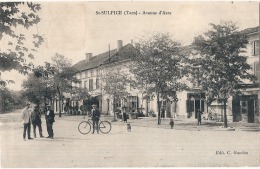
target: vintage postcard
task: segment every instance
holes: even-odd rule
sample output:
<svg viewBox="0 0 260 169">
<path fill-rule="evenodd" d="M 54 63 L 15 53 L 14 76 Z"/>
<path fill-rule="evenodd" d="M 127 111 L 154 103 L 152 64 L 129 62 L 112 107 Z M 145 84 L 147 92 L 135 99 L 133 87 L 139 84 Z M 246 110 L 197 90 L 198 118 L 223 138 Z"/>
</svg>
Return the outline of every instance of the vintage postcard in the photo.
<svg viewBox="0 0 260 169">
<path fill-rule="evenodd" d="M 260 73 L 260 54 L 259 2 L 255 1 L 140 1 L 99 2 L 87 1 L 53 1 L 23 2 L 5 1 L 0 3 L 0 144 L 0 167 L 5 168 L 64 168 L 161 167 L 260 167 L 260 161 L 260 89 L 259 85 Z"/>
</svg>

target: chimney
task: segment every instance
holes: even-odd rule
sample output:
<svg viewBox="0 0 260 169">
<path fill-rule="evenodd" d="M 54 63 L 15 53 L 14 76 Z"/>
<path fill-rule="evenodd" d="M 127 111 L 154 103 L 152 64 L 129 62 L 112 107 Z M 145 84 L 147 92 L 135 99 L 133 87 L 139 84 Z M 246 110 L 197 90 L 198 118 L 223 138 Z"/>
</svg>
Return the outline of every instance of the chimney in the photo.
<svg viewBox="0 0 260 169">
<path fill-rule="evenodd" d="M 131 44 L 133 47 L 133 39 L 131 39 Z"/>
<path fill-rule="evenodd" d="M 122 40 L 118 40 L 117 43 L 117 51 L 118 51 L 122 48 L 123 44 L 123 41 Z"/>
<path fill-rule="evenodd" d="M 140 53 L 140 44 L 139 43 L 135 43 L 135 47 Z"/>
<path fill-rule="evenodd" d="M 86 63 L 89 62 L 89 61 L 92 57 L 92 53 L 86 53 Z"/>
</svg>

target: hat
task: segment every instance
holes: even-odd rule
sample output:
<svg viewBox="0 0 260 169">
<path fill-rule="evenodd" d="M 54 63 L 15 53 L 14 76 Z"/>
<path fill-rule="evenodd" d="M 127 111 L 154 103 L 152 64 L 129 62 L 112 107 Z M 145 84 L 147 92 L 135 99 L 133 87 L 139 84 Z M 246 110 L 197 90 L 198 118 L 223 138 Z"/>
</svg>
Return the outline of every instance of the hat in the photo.
<svg viewBox="0 0 260 169">
<path fill-rule="evenodd" d="M 95 104 L 93 104 L 92 107 L 97 107 L 97 105 Z"/>
</svg>

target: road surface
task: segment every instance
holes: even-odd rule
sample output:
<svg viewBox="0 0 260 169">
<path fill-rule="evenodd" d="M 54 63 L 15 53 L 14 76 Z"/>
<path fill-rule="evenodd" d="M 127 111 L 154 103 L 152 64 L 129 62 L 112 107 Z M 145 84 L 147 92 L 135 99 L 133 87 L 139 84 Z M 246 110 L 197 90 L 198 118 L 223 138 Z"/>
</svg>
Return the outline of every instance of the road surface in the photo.
<svg viewBox="0 0 260 169">
<path fill-rule="evenodd" d="M 64 168 L 69 167 L 167 167 L 221 167 L 256 166 L 260 166 L 260 137 L 259 132 L 239 131 L 224 131 L 173 130 L 165 128 L 155 128 L 132 126 L 132 132 L 127 132 L 125 123 L 112 123 L 112 131 L 108 134 L 94 134 L 83 135 L 78 132 L 77 126 L 81 120 L 69 120 L 56 117 L 54 125 L 54 139 L 43 138 L 39 138 L 23 141 L 22 135 L 23 129 L 19 111 L 13 113 L 0 115 L 1 153 L 1 167 L 10 168 L 30 167 L 53 168 L 60 167 Z M 47 136 L 46 126 L 43 122 L 43 135 Z"/>
</svg>

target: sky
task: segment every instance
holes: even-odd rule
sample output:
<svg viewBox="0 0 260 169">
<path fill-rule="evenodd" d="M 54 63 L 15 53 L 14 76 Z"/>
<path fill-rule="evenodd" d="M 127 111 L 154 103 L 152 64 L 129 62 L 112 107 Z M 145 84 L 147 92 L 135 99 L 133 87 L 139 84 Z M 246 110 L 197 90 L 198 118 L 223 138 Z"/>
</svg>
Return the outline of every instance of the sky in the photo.
<svg viewBox="0 0 260 169">
<path fill-rule="evenodd" d="M 40 2 L 42 10 L 39 13 L 41 20 L 31 31 L 39 32 L 44 38 L 44 42 L 38 51 L 33 62 L 37 65 L 41 65 L 46 61 L 50 62 L 52 57 L 57 53 L 62 54 L 66 57 L 71 60 L 73 64 L 85 59 L 85 53 L 93 53 L 93 56 L 107 51 L 109 44 L 111 49 L 117 48 L 117 40 L 123 40 L 123 45 L 133 42 L 138 42 L 138 39 L 143 36 L 146 32 L 169 32 L 173 39 L 180 42 L 184 45 L 189 45 L 195 37 L 210 29 L 209 23 L 219 24 L 221 20 L 226 21 L 231 21 L 236 22 L 240 30 L 260 25 L 259 24 L 259 6 L 258 2 L 229 2 L 225 1 L 215 2 L 211 2 L 207 1 L 203 2 L 182 2 L 178 1 L 172 2 L 76 2 L 72 1 L 60 2 L 44 2 Z M 1 76 L 13 79 L 17 83 L 7 86 L 11 89 L 20 91 L 22 82 L 26 77 L 15 72 L 7 72 Z M 102 11 L 122 11 L 122 15 L 96 15 Z M 124 15 L 125 11 L 133 12 L 137 11 L 137 15 Z M 143 12 L 157 12 L 157 15 L 144 15 Z M 171 13 L 170 15 L 159 15 L 160 11 Z"/>
</svg>

